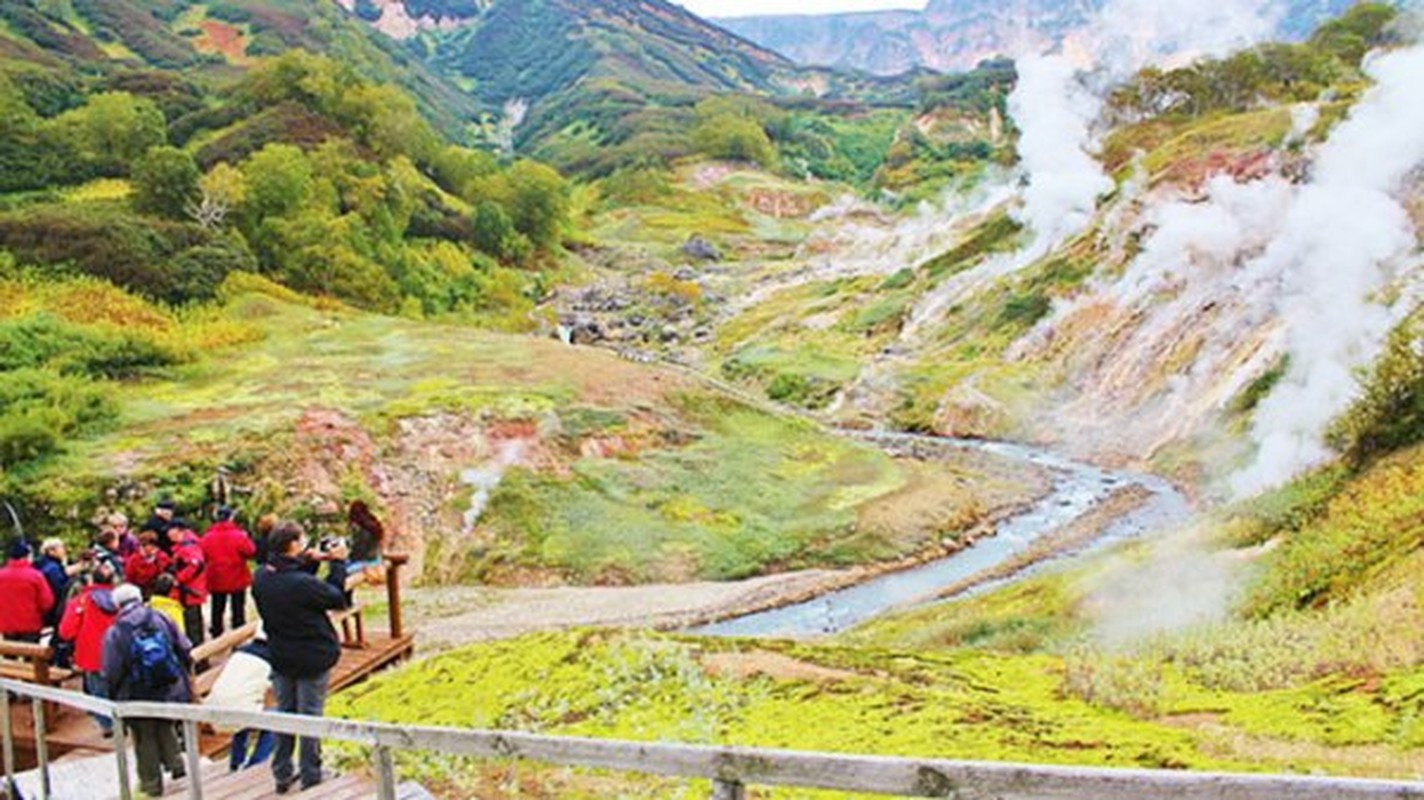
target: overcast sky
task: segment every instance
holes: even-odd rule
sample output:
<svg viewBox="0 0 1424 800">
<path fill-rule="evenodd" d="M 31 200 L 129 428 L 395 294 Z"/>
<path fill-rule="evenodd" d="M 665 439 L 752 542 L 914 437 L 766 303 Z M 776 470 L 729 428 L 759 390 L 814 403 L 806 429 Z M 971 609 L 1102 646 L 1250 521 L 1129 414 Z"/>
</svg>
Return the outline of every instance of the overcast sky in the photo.
<svg viewBox="0 0 1424 800">
<path fill-rule="evenodd" d="M 724 17 L 771 14 L 824 13 L 910 8 L 923 9 L 927 0 L 672 0 L 680 3 L 701 16 L 708 17 Z"/>
</svg>

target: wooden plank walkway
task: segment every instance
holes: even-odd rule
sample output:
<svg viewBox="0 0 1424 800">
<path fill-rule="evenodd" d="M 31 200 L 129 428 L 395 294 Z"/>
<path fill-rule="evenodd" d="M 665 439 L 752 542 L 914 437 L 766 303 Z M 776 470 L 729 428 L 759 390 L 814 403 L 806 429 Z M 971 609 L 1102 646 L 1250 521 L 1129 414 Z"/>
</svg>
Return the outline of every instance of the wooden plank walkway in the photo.
<svg viewBox="0 0 1424 800">
<path fill-rule="evenodd" d="M 51 765 L 51 800 L 120 800 L 113 755 L 70 757 Z M 206 764 L 201 775 L 204 800 L 242 800 L 277 797 L 270 768 L 266 765 L 234 773 L 228 772 L 225 762 Z M 296 786 L 285 797 L 307 800 L 364 800 L 379 795 L 374 781 L 366 776 L 355 774 L 333 776 L 321 785 L 302 793 Z M 398 787 L 397 800 L 432 800 L 432 796 L 420 785 L 408 782 Z M 31 771 L 17 776 L 17 783 L 24 797 L 30 798 L 39 796 L 38 773 Z M 165 798 L 189 798 L 190 781 L 185 778 L 165 781 Z M 131 785 L 137 788 L 137 775 L 132 773 L 134 760 L 130 757 Z"/>
</svg>

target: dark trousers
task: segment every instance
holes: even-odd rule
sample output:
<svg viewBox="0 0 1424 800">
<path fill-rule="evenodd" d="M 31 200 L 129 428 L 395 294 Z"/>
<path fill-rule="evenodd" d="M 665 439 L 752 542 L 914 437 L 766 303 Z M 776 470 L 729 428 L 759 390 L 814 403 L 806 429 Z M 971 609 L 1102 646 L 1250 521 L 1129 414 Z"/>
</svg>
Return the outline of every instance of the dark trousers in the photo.
<svg viewBox="0 0 1424 800">
<path fill-rule="evenodd" d="M 311 678 L 293 678 L 273 671 L 272 681 L 276 696 L 276 711 L 318 717 L 323 716 L 330 672 Z M 299 773 L 302 785 L 307 788 L 320 782 L 322 765 L 320 740 L 302 736 L 300 746 Z M 295 776 L 292 761 L 296 737 L 278 733 L 276 737 L 276 746 L 272 764 L 273 775 L 279 786 L 291 785 Z"/>
<path fill-rule="evenodd" d="M 202 605 L 189 606 L 185 605 L 183 609 L 184 633 L 194 647 L 204 641 L 204 632 L 202 610 Z"/>
<path fill-rule="evenodd" d="M 227 606 L 231 601 L 231 624 L 228 630 L 236 630 L 246 625 L 246 589 L 230 593 L 213 593 L 210 598 L 211 605 L 210 610 L 209 630 L 214 639 L 220 637 L 224 631 L 223 619 Z"/>
<path fill-rule="evenodd" d="M 125 723 L 133 738 L 140 788 L 147 795 L 158 797 L 163 794 L 163 778 L 162 769 L 166 768 L 175 778 L 183 776 L 184 766 L 174 724 L 170 721 L 137 719 Z"/>
</svg>

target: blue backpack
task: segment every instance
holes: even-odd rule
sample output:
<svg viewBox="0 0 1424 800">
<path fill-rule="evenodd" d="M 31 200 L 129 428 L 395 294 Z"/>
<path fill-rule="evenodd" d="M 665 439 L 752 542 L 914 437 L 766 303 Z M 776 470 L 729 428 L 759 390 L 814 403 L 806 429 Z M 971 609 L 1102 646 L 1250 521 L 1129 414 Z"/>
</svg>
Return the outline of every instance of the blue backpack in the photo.
<svg viewBox="0 0 1424 800">
<path fill-rule="evenodd" d="M 134 630 L 130 645 L 129 674 L 130 683 L 135 695 L 147 695 L 157 699 L 184 676 L 185 670 L 179 659 L 170 637 L 161 621 L 149 618 Z"/>
</svg>

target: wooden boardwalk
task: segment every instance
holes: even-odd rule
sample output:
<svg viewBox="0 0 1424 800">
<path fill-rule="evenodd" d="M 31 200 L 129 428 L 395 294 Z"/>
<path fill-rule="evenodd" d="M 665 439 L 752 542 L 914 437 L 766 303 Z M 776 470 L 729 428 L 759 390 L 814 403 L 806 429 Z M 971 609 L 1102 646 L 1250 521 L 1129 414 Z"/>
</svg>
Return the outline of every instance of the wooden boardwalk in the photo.
<svg viewBox="0 0 1424 800">
<path fill-rule="evenodd" d="M 82 757 L 72 756 L 51 766 L 51 800 L 122 800 L 119 793 L 112 755 Z M 234 773 L 229 772 L 224 763 L 206 763 L 200 777 L 204 800 L 243 800 L 276 797 L 273 777 L 267 765 Z M 374 780 L 361 774 L 336 775 L 322 784 L 304 792 L 295 787 L 285 797 L 307 800 L 353 800 L 377 797 L 378 793 Z M 186 778 L 165 781 L 164 798 L 190 798 L 190 781 Z M 397 788 L 398 800 L 428 800 L 432 796 L 416 783 L 404 783 Z M 17 783 L 24 797 L 38 797 L 38 775 L 34 771 L 18 775 Z M 131 785 L 137 788 L 137 776 L 132 774 Z"/>
</svg>

